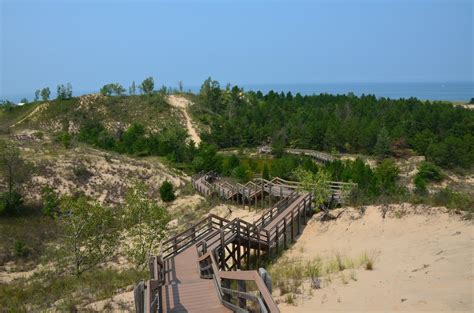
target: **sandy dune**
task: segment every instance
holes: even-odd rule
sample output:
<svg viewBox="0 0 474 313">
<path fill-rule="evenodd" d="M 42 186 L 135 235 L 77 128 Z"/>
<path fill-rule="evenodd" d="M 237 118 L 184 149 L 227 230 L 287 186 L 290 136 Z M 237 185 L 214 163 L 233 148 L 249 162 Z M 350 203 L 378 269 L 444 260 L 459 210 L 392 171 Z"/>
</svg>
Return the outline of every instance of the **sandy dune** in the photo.
<svg viewBox="0 0 474 313">
<path fill-rule="evenodd" d="M 170 95 L 168 98 L 169 103 L 173 106 L 180 109 L 185 117 L 186 121 L 186 127 L 188 131 L 188 133 L 193 141 L 198 145 L 201 143 L 201 139 L 198 134 L 197 130 L 195 128 L 192 123 L 192 121 L 187 111 L 190 102 L 186 98 L 179 96 L 174 95 Z"/>
<path fill-rule="evenodd" d="M 306 259 L 317 257 L 331 257 L 337 252 L 350 257 L 356 257 L 365 251 L 376 251 L 378 257 L 373 272 L 362 269 L 356 270 L 357 280 L 344 284 L 336 280 L 318 290 L 314 290 L 311 297 L 297 296 L 297 305 L 280 304 L 281 312 L 358 312 L 377 311 L 381 312 L 400 311 L 420 311 L 443 312 L 457 311 L 474 312 L 473 300 L 474 294 L 473 223 L 461 220 L 458 216 L 451 216 L 442 209 L 421 207 L 417 208 L 407 204 L 393 206 L 383 219 L 380 207 L 368 206 L 363 216 L 357 209 L 349 209 L 337 220 L 323 223 L 313 219 L 293 247 L 284 254 L 290 257 L 302 257 Z"/>
</svg>

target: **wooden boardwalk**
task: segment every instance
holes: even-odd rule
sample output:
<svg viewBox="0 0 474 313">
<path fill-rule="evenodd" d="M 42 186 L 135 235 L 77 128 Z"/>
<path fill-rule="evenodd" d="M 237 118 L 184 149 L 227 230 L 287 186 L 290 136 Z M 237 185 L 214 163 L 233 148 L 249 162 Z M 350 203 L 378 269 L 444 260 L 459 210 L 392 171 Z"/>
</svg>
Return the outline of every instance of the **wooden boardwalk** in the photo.
<svg viewBox="0 0 474 313">
<path fill-rule="evenodd" d="M 311 194 L 298 192 L 286 184 L 280 184 L 276 181 L 262 181 L 260 185 L 253 183 L 237 186 L 221 183 L 219 178 L 210 173 L 193 176 L 193 186 L 200 192 L 207 195 L 218 192 L 221 197 L 231 195 L 244 201 L 252 199 L 256 200 L 265 194 L 278 197 L 279 201 L 263 212 L 260 218 L 252 224 L 239 219 L 229 220 L 211 214 L 192 225 L 184 231 L 170 238 L 163 243 L 162 254 L 150 259 L 150 271 L 152 279 L 135 287 L 135 300 L 138 312 L 280 312 L 271 295 L 264 270 L 260 268 L 262 261 L 271 259 L 295 240 L 302 230 L 312 210 Z"/>
<path fill-rule="evenodd" d="M 200 312 L 204 313 L 209 312 L 230 312 L 232 311 L 222 306 L 213 281 L 208 279 L 201 279 L 198 264 L 198 255 L 195 247 L 191 246 L 186 249 L 175 257 L 165 261 L 165 279 L 166 283 L 162 288 L 162 312 Z"/>
</svg>

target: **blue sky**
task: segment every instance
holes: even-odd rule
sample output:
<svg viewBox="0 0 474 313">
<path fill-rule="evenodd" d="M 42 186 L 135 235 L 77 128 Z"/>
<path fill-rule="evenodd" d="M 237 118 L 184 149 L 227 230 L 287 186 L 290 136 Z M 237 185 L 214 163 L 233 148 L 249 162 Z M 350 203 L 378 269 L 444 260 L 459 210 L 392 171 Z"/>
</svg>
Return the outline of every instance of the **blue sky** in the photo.
<svg viewBox="0 0 474 313">
<path fill-rule="evenodd" d="M 211 76 L 222 83 L 245 84 L 287 84 L 333 82 L 432 82 L 473 81 L 473 0 L 414 0 L 258 1 L 203 0 L 199 1 L 105 1 L 46 1 L 1 0 L 0 99 L 5 95 L 31 93 L 37 88 L 49 86 L 54 90 L 57 84 L 71 82 L 75 91 L 97 90 L 106 83 L 119 82 L 127 86 L 134 80 L 138 82 L 148 76 L 153 76 L 157 85 L 177 85 L 181 80 L 186 87 L 199 85 L 206 77 Z"/>
</svg>

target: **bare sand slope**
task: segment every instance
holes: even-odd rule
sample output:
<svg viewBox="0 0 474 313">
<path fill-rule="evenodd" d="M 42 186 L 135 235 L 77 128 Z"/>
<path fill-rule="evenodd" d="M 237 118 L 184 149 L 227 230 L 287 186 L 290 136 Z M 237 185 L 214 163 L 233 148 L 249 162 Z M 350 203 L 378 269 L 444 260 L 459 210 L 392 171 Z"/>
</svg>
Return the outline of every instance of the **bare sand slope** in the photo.
<svg viewBox="0 0 474 313">
<path fill-rule="evenodd" d="M 408 205 L 393 206 L 383 219 L 380 207 L 368 206 L 363 216 L 357 209 L 347 209 L 338 220 L 327 222 L 312 220 L 294 246 L 285 255 L 291 257 L 301 257 L 309 259 L 319 256 L 323 258 L 332 256 L 337 252 L 355 258 L 365 251 L 375 251 L 378 255 L 374 270 L 370 271 L 360 268 L 356 270 L 357 280 L 344 284 L 335 280 L 318 290 L 313 290 L 313 296 L 297 296 L 297 306 L 280 303 L 281 312 L 370 312 L 411 311 L 449 312 L 456 311 L 474 312 L 474 275 L 473 258 L 474 238 L 472 222 L 464 221 L 457 216 L 451 216 L 441 208 L 414 207 Z"/>
<path fill-rule="evenodd" d="M 169 102 L 171 105 L 180 109 L 185 117 L 186 121 L 186 127 L 188 131 L 188 133 L 193 141 L 198 145 L 201 143 L 201 140 L 196 129 L 195 128 L 192 123 L 192 121 L 187 111 L 188 105 L 189 107 L 189 102 L 186 98 L 174 95 L 170 95 L 168 98 Z"/>
</svg>

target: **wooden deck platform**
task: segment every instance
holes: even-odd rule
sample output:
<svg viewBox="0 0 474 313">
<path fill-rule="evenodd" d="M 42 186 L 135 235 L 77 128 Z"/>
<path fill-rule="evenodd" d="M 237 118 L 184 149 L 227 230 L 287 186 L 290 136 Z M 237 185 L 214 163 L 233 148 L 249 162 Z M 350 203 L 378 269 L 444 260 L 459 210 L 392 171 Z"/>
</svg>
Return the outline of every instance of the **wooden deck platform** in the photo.
<svg viewBox="0 0 474 313">
<path fill-rule="evenodd" d="M 162 288 L 162 298 L 163 312 L 171 312 L 175 313 L 182 312 L 200 312 L 204 313 L 233 312 L 222 305 L 216 291 L 216 287 L 213 280 L 205 279 L 201 279 L 198 264 L 198 255 L 195 245 L 189 247 L 175 257 L 165 261 L 164 271 L 166 284 Z"/>
</svg>

